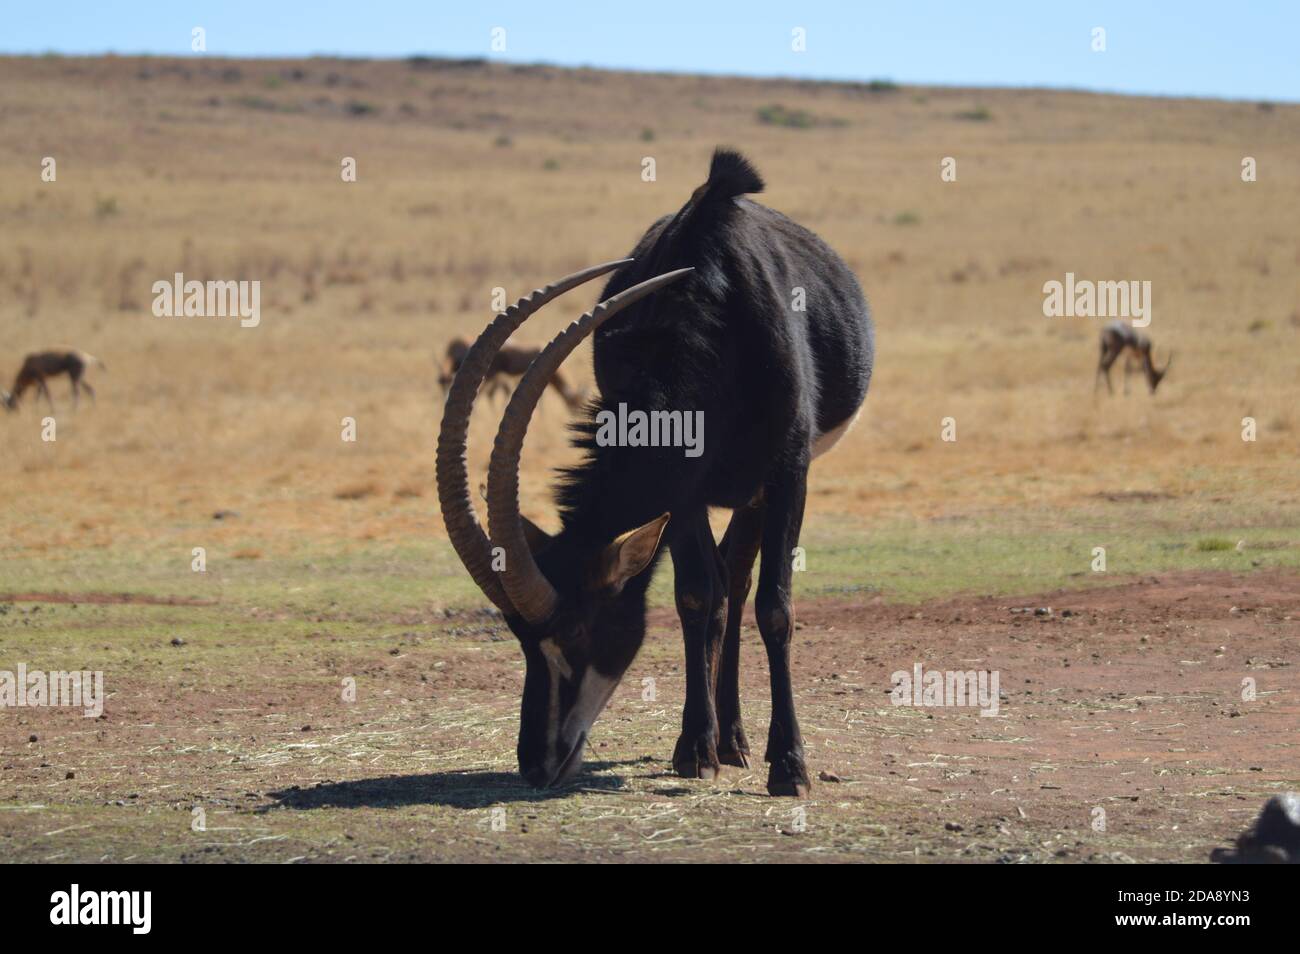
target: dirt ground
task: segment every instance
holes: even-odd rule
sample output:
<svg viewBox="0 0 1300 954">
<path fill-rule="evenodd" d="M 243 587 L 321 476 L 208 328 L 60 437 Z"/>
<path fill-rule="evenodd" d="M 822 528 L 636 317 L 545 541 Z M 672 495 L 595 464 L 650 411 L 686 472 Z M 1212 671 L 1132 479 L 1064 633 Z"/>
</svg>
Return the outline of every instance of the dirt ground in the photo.
<svg viewBox="0 0 1300 954">
<path fill-rule="evenodd" d="M 594 731 L 588 766 L 570 787 L 549 793 L 530 790 L 513 771 L 514 727 L 523 665 L 512 639 L 487 612 L 429 612 L 360 621 L 375 634 L 352 642 L 329 633 L 347 614 L 316 615 L 306 647 L 261 650 L 238 668 L 221 671 L 200 654 L 219 651 L 221 634 L 167 647 L 172 663 L 154 664 L 151 646 L 128 648 L 137 664 L 109 674 L 109 698 L 100 720 L 62 709 L 24 709 L 0 723 L 0 855 L 10 860 L 146 861 L 541 860 L 1204 861 L 1250 822 L 1268 795 L 1300 786 L 1296 649 L 1300 628 L 1300 576 L 1280 569 L 1243 575 L 1197 571 L 1143 578 L 1094 589 L 1010 598 L 959 597 L 904 606 L 880 600 L 799 602 L 796 690 L 815 787 L 804 802 L 767 797 L 764 771 L 727 768 L 716 782 L 678 779 L 669 765 L 683 687 L 678 630 L 672 612 L 656 609 L 646 646 Z M 891 674 L 919 663 L 927 669 L 997 671 L 1001 682 L 999 712 L 890 705 Z M 742 691 L 750 739 L 760 749 L 767 708 L 766 669 L 753 626 L 745 627 Z M 93 612 L 89 594 L 0 605 L 6 638 L 55 614 Z M 283 614 L 240 610 L 239 639 L 253 642 L 284 621 Z M 341 703 L 337 687 L 346 673 L 357 680 L 356 702 Z M 160 612 L 221 613 L 223 608 L 182 606 Z"/>
</svg>

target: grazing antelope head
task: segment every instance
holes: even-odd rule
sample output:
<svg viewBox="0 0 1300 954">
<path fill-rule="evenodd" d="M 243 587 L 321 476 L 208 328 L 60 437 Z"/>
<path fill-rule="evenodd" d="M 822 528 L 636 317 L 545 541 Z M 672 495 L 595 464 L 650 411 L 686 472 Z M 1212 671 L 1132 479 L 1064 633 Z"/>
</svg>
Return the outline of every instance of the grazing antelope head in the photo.
<svg viewBox="0 0 1300 954">
<path fill-rule="evenodd" d="M 1114 321 L 1105 326 L 1101 332 L 1099 362 L 1094 380 L 1094 392 L 1096 392 L 1100 379 L 1104 375 L 1109 392 L 1114 393 L 1110 378 L 1110 368 L 1122 354 L 1125 358 L 1125 394 L 1128 390 L 1128 379 L 1131 372 L 1131 359 L 1136 357 L 1147 381 L 1150 392 L 1154 394 L 1171 366 L 1173 354 L 1172 350 L 1162 369 L 1157 369 L 1152 358 L 1153 342 L 1147 337 L 1137 332 L 1133 328 L 1121 321 Z"/>
<path fill-rule="evenodd" d="M 479 587 L 499 609 L 521 644 L 526 663 L 517 754 L 522 775 L 537 787 L 561 784 L 578 771 L 589 731 L 639 649 L 645 633 L 645 596 L 649 575 L 642 572 L 654 562 L 669 513 L 646 520 L 633 516 L 626 531 L 606 537 L 600 529 L 576 524 L 551 537 L 521 516 L 518 498 L 520 452 L 531 415 L 562 361 L 595 329 L 622 310 L 689 273 L 689 267 L 659 275 L 610 297 L 558 335 L 529 365 L 504 412 L 491 457 L 487 490 L 489 538 L 477 521 L 469 488 L 465 454 L 468 422 L 475 395 L 509 336 L 533 313 L 560 294 L 631 262 L 623 259 L 580 271 L 523 298 L 497 317 L 468 349 L 450 386 L 438 443 L 437 476 L 440 504 L 452 544 Z"/>
<path fill-rule="evenodd" d="M 448 344 L 441 367 L 438 380 L 444 396 L 449 388 L 453 379 L 469 349 L 469 343 L 458 337 L 454 339 Z"/>
<path fill-rule="evenodd" d="M 1150 347 L 1148 347 L 1143 356 L 1143 369 L 1146 375 L 1150 391 L 1153 395 L 1172 364 L 1173 353 L 1172 350 L 1166 360 L 1165 366 L 1161 370 L 1156 370 L 1150 354 Z"/>
</svg>

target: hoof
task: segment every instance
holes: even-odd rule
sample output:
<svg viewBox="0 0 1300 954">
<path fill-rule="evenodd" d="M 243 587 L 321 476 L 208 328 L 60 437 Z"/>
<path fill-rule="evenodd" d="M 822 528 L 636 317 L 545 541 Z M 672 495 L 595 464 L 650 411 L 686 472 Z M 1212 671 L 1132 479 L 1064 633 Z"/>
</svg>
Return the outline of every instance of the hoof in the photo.
<svg viewBox="0 0 1300 954">
<path fill-rule="evenodd" d="M 718 757 L 721 764 L 745 768 L 750 768 L 750 749 L 742 726 L 738 719 L 731 728 L 722 730 L 717 750 Z"/>
<path fill-rule="evenodd" d="M 690 759 L 682 759 L 674 758 L 673 765 L 675 773 L 680 777 L 685 778 L 708 780 L 713 780 L 717 778 L 720 770 L 720 763 L 715 755 L 713 762 Z"/>
<path fill-rule="evenodd" d="M 802 799 L 808 797 L 810 787 L 807 782 L 798 782 L 789 780 L 780 781 L 769 778 L 767 788 L 770 795 L 776 797 L 790 797 Z"/>
<path fill-rule="evenodd" d="M 715 742 L 708 736 L 683 736 L 678 740 L 673 757 L 673 767 L 677 775 L 684 778 L 697 778 L 707 780 L 717 779 L 720 771 L 720 762 Z"/>
<path fill-rule="evenodd" d="M 719 762 L 724 765 L 733 766 L 743 768 L 750 768 L 751 764 L 749 758 L 749 754 L 748 750 L 734 749 L 730 750 L 721 747 L 718 751 Z"/>
<path fill-rule="evenodd" d="M 807 797 L 811 788 L 806 769 L 801 758 L 791 753 L 772 762 L 767 783 L 767 789 L 770 795 L 780 797 L 790 797 L 803 798 Z"/>
</svg>

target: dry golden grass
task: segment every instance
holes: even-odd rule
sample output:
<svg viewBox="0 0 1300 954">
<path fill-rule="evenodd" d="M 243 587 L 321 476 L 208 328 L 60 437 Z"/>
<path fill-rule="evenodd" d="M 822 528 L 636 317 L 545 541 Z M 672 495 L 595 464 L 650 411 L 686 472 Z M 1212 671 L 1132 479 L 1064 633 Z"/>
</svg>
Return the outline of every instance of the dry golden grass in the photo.
<svg viewBox="0 0 1300 954">
<path fill-rule="evenodd" d="M 1296 505 L 1300 235 L 1300 107 L 1042 92 L 868 87 L 447 63 L 0 58 L 0 221 L 0 371 L 7 382 L 26 350 L 69 343 L 102 357 L 110 370 L 90 373 L 100 401 L 73 416 L 59 380 L 58 442 L 41 442 L 36 408 L 0 418 L 0 531 L 6 556 L 149 540 L 226 508 L 242 512 L 239 539 L 273 551 L 293 539 L 389 539 L 443 532 L 431 497 L 432 449 L 440 409 L 435 365 L 447 338 L 475 333 L 489 317 L 494 285 L 514 297 L 569 270 L 624 254 L 654 218 L 677 208 L 702 179 L 714 144 L 736 144 L 753 157 L 770 184 L 764 201 L 821 233 L 859 273 L 878 320 L 878 368 L 862 424 L 815 470 L 809 519 L 850 512 L 868 518 L 1078 505 L 1107 490 L 1153 491 L 1218 505 Z M 1152 281 L 1156 351 L 1179 354 L 1161 394 L 1093 399 L 1097 319 L 1044 319 L 1041 286 L 1070 270 L 1082 278 Z M 242 330 L 234 320 L 153 318 L 151 284 L 179 271 L 189 278 L 262 281 L 262 325 Z M 528 442 L 525 509 L 548 523 L 544 467 L 566 457 L 563 406 L 549 394 Z M 587 289 L 535 318 L 519 339 L 539 343 L 593 302 Z M 813 117 L 810 129 L 760 123 L 759 110 L 775 105 Z M 473 466 L 484 465 L 494 422 L 482 411 L 471 434 Z M 1244 185 L 1238 172 L 1243 155 L 1259 160 L 1259 182 Z M 1258 418 L 1260 441 L 1240 441 L 1241 417 Z M 958 158 L 958 182 L 940 182 L 941 157 Z M 958 419 L 957 443 L 939 441 L 942 417 Z M 57 158 L 58 182 L 40 181 L 41 157 Z M 340 181 L 342 157 L 357 158 L 359 182 Z M 642 157 L 657 159 L 657 182 L 641 181 Z M 339 439 L 345 416 L 357 419 L 357 443 Z M 578 382 L 591 379 L 586 352 L 574 360 Z M 207 523 L 215 539 L 233 530 Z"/>
</svg>

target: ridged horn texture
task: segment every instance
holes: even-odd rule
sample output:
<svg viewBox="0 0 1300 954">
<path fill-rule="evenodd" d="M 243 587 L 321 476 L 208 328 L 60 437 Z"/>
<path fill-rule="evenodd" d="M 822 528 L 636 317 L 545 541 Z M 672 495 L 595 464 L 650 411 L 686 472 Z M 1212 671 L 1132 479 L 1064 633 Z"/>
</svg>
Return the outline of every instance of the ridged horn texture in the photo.
<svg viewBox="0 0 1300 954">
<path fill-rule="evenodd" d="M 494 358 L 513 332 L 530 316 L 553 299 L 578 286 L 630 263 L 633 259 L 622 259 L 584 269 L 523 297 L 492 321 L 469 349 L 448 390 L 436 454 L 436 479 L 441 509 L 451 543 L 471 576 L 489 599 L 506 614 L 513 614 L 515 610 L 496 572 L 491 569 L 492 546 L 477 519 L 469 487 L 466 452 L 468 427 L 474 399 Z"/>
<path fill-rule="evenodd" d="M 492 539 L 504 550 L 506 563 L 501 581 L 509 600 L 523 617 L 534 625 L 541 625 L 554 613 L 558 600 L 556 591 L 537 566 L 526 541 L 518 500 L 519 468 L 522 446 L 532 414 L 554 373 L 573 350 L 602 324 L 627 307 L 690 273 L 693 268 L 684 268 L 657 276 L 625 290 L 602 302 L 559 334 L 534 360 L 516 388 L 502 418 L 491 457 L 488 480 L 488 519 Z"/>
</svg>

